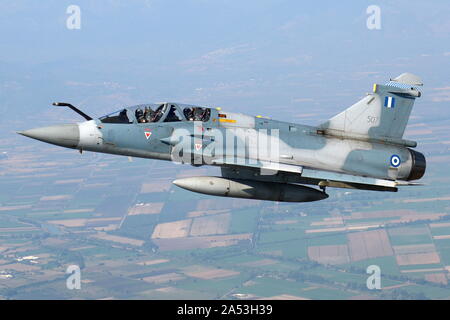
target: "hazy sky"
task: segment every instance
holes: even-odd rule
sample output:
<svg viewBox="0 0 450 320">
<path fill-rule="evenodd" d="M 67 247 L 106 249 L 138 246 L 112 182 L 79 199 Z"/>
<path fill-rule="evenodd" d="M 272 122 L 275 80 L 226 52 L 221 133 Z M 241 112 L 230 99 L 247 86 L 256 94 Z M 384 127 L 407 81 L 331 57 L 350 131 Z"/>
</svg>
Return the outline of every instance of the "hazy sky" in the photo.
<svg viewBox="0 0 450 320">
<path fill-rule="evenodd" d="M 122 105 L 167 100 L 222 106 L 234 111 L 254 112 L 257 107 L 276 118 L 278 106 L 291 106 L 297 112 L 323 109 L 325 118 L 349 105 L 370 89 L 373 82 L 381 83 L 406 71 L 420 75 L 426 84 L 423 101 L 434 107 L 450 102 L 450 1 L 320 1 L 320 8 L 315 2 L 287 1 L 208 1 L 204 0 L 182 1 L 30 1 L 0 1 L 0 110 L 19 109 L 19 115 L 25 106 L 34 112 L 46 109 L 53 100 L 68 100 L 97 116 Z M 368 30 L 366 9 L 370 5 L 378 5 L 381 11 L 381 30 Z M 78 5 L 81 11 L 81 29 L 67 29 L 66 22 L 70 15 L 65 12 L 69 5 Z"/>
</svg>

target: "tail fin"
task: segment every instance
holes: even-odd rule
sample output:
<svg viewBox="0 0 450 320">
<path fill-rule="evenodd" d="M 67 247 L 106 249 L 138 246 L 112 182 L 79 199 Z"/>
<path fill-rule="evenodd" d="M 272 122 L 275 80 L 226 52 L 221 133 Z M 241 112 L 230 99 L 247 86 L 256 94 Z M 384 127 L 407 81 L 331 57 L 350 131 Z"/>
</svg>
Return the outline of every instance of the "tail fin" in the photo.
<svg viewBox="0 0 450 320">
<path fill-rule="evenodd" d="M 330 133 L 338 134 L 348 136 L 354 136 L 371 138 L 376 139 L 401 139 L 404 133 L 415 99 L 416 98 L 422 96 L 417 87 L 423 85 L 419 77 L 409 73 L 404 73 L 396 78 L 390 80 L 387 84 L 383 85 L 375 84 L 371 93 L 344 111 L 335 116 L 326 122 L 320 125 L 321 129 Z"/>
</svg>

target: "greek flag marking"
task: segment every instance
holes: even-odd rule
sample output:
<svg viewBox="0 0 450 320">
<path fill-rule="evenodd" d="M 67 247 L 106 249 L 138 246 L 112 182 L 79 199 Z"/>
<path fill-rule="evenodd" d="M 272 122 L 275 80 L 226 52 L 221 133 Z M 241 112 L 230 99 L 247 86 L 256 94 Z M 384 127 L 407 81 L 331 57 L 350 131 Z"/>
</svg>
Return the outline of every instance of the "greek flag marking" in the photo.
<svg viewBox="0 0 450 320">
<path fill-rule="evenodd" d="M 385 99 L 384 103 L 384 107 L 390 108 L 394 108 L 395 106 L 395 98 L 388 96 L 386 96 Z"/>
</svg>

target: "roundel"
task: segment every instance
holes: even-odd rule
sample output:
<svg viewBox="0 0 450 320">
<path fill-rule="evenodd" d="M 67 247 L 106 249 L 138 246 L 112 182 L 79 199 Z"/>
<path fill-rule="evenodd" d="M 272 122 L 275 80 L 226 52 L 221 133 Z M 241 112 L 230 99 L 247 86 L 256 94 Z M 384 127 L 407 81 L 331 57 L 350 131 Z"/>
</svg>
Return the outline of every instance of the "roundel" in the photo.
<svg viewBox="0 0 450 320">
<path fill-rule="evenodd" d="M 391 166 L 396 168 L 400 166 L 401 162 L 401 160 L 399 156 L 397 155 L 392 155 L 390 161 Z"/>
</svg>

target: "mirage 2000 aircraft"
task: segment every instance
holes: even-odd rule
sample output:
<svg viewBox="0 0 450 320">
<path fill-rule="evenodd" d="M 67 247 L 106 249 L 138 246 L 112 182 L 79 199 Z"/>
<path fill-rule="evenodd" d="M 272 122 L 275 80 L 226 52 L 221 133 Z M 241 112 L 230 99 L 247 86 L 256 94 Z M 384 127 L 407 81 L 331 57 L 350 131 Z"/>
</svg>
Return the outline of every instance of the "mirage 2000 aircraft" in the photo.
<svg viewBox="0 0 450 320">
<path fill-rule="evenodd" d="M 292 202 L 306 202 L 327 199 L 326 188 L 331 187 L 396 192 L 400 186 L 415 185 L 410 181 L 420 179 L 425 173 L 426 163 L 424 155 L 414 150 L 418 143 L 402 138 L 415 100 L 422 95 L 417 87 L 422 86 L 421 78 L 409 73 L 404 73 L 383 85 L 375 84 L 372 91 L 352 106 L 318 126 L 308 126 L 261 117 L 223 111 L 219 108 L 213 108 L 176 103 L 144 104 L 125 108 L 95 120 L 69 103 L 54 103 L 54 105 L 69 107 L 87 120 L 76 124 L 65 124 L 26 130 L 19 133 L 25 136 L 60 146 L 74 149 L 152 159 L 167 160 L 199 166 L 210 165 L 221 167 L 221 177 L 208 176 L 192 177 L 174 180 L 174 184 L 187 190 L 217 196 Z"/>
</svg>

